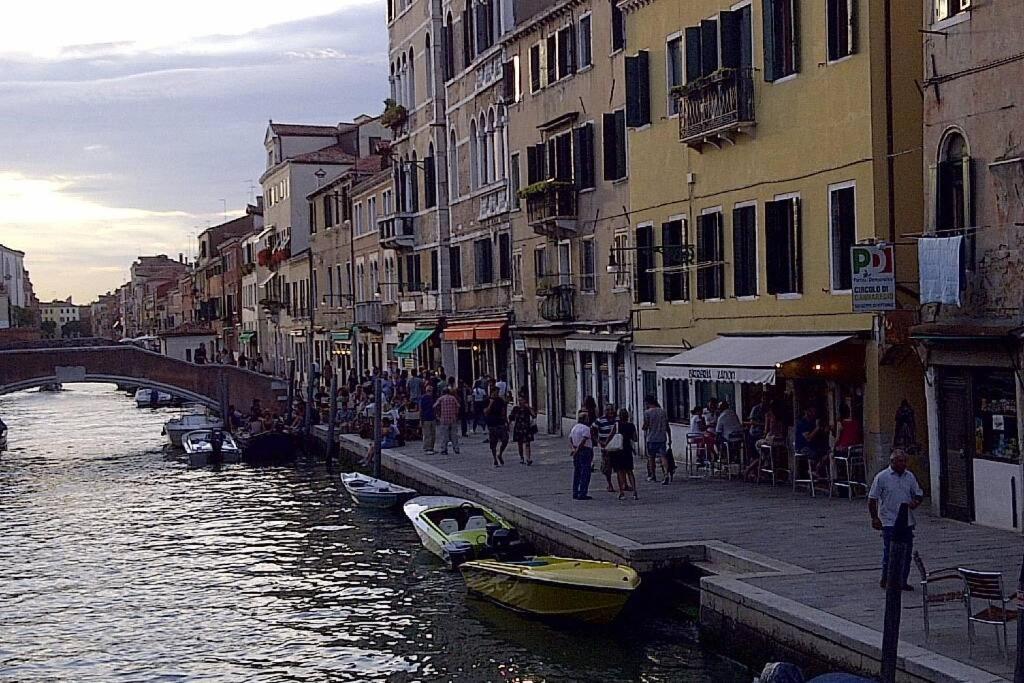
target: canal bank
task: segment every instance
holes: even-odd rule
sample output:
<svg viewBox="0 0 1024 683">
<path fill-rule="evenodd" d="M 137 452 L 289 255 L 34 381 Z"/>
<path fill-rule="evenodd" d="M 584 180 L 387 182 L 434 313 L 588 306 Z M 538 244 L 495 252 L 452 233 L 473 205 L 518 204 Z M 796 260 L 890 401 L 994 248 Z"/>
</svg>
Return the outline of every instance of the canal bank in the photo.
<svg viewBox="0 0 1024 683">
<path fill-rule="evenodd" d="M 592 501 L 573 501 L 569 492 L 570 460 L 561 440 L 542 437 L 534 444 L 534 466 L 520 465 L 513 449 L 506 453 L 506 467 L 494 468 L 480 433 L 464 440 L 460 455 L 424 454 L 418 442 L 401 449 L 384 451 L 381 462 L 387 476 L 423 491 L 472 498 L 495 509 L 546 550 L 624 563 L 644 572 L 694 567 L 707 575 L 700 582 L 701 624 L 709 639 L 750 662 L 787 657 L 813 669 L 839 668 L 878 675 L 884 594 L 878 587 L 879 537 L 869 527 L 863 499 L 854 502 L 793 493 L 789 488 L 716 480 L 677 481 L 668 487 L 638 481 L 640 501 L 622 500 L 604 490 L 604 479 L 596 472 L 591 487 Z M 925 642 L 920 592 L 905 594 L 899 668 L 901 681 L 966 681 L 984 683 L 1012 678 L 1012 666 L 1006 663 L 990 638 L 982 638 L 969 658 L 962 605 L 931 611 L 931 637 Z M 967 566 L 1003 572 L 1012 586 L 1021 539 L 1015 534 L 968 526 L 923 514 L 918 517 L 918 548 L 929 567 Z M 347 434 L 339 438 L 343 453 L 361 459 L 369 448 L 366 441 Z"/>
</svg>

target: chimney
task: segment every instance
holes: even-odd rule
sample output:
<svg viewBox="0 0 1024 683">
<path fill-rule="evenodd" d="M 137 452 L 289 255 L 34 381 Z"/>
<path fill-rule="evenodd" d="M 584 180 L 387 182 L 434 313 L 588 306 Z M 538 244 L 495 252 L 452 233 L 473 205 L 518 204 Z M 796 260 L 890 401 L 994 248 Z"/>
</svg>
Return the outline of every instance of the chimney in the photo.
<svg viewBox="0 0 1024 683">
<path fill-rule="evenodd" d="M 178 259 L 179 263 L 184 264 L 184 257 L 183 253 L 179 252 L 178 257 Z"/>
</svg>

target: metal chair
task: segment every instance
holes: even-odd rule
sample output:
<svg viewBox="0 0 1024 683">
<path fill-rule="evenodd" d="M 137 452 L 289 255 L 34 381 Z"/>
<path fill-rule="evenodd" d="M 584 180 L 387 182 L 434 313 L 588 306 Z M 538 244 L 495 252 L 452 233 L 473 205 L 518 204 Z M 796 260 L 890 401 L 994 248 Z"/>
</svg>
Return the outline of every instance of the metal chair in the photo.
<svg viewBox="0 0 1024 683">
<path fill-rule="evenodd" d="M 1002 649 L 1005 661 L 1008 657 L 1007 622 L 1017 619 L 1019 613 L 1014 609 L 1008 609 L 1011 598 L 1005 596 L 1001 572 L 981 572 L 963 568 L 956 569 L 963 580 L 963 598 L 968 622 L 969 656 L 973 657 L 974 623 L 996 626 L 997 648 L 999 627 L 1002 626 Z M 975 599 L 987 604 L 981 611 L 975 611 L 974 604 Z"/>
<path fill-rule="evenodd" d="M 947 606 L 962 602 L 964 595 L 962 588 L 962 579 L 956 568 L 944 568 L 928 572 L 918 551 L 914 551 L 913 560 L 921 576 L 919 584 L 921 589 L 925 638 L 927 644 L 930 633 L 929 607 Z M 959 590 L 949 590 L 943 591 L 934 586 L 944 582 L 955 582 Z"/>
<path fill-rule="evenodd" d="M 807 485 L 809 489 L 811 497 L 815 497 L 814 474 L 810 461 L 807 455 L 799 451 L 794 451 L 792 484 L 793 492 L 796 493 L 799 485 Z M 807 479 L 800 479 L 801 466 L 803 462 L 807 473 Z"/>
<path fill-rule="evenodd" d="M 780 450 L 788 455 L 786 451 L 786 446 L 782 444 L 762 444 L 759 449 L 759 467 L 757 479 L 757 484 L 761 483 L 762 475 L 770 475 L 773 488 L 776 483 L 778 473 L 785 473 L 787 477 L 791 474 L 788 468 L 788 463 L 785 467 L 778 465 L 775 456 L 776 452 Z"/>
<path fill-rule="evenodd" d="M 832 455 L 832 478 L 829 488 L 829 495 L 831 499 L 834 488 L 844 488 L 848 491 L 850 500 L 855 498 L 855 488 L 861 488 L 867 495 L 868 487 L 866 480 L 866 467 L 864 457 L 863 446 L 851 446 L 844 452 L 837 452 Z M 858 471 L 863 474 L 861 479 L 854 478 Z M 842 466 L 844 477 L 840 478 L 840 466 Z"/>
<path fill-rule="evenodd" d="M 711 472 L 711 464 L 708 455 L 708 450 L 706 440 L 703 435 L 693 434 L 686 434 L 686 460 L 687 474 L 692 476 L 696 474 L 702 469 L 706 469 L 706 476 L 710 476 Z"/>
<path fill-rule="evenodd" d="M 733 467 L 736 467 L 735 476 L 742 476 L 744 463 L 743 452 L 743 439 L 742 434 L 738 435 L 734 433 L 729 435 L 718 443 L 720 467 L 725 471 L 727 478 L 731 480 L 734 476 Z"/>
</svg>

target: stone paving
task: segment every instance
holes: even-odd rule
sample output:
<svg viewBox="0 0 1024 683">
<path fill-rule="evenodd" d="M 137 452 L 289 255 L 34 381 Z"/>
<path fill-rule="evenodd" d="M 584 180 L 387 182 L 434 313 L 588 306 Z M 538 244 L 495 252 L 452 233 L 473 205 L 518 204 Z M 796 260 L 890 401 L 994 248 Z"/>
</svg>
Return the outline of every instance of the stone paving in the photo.
<svg viewBox="0 0 1024 683">
<path fill-rule="evenodd" d="M 541 436 L 534 444 L 534 465 L 521 465 L 513 443 L 505 453 L 505 467 L 494 468 L 482 432 L 464 437 L 460 455 L 424 454 L 420 443 L 411 443 L 397 452 L 517 498 L 644 544 L 690 541 L 720 541 L 805 569 L 808 573 L 744 579 L 760 588 L 880 632 L 883 625 L 884 593 L 878 586 L 881 545 L 880 534 L 870 528 L 865 499 L 829 499 L 826 492 L 811 498 L 808 492 L 794 493 L 788 485 L 757 485 L 736 480 L 693 478 L 665 486 L 645 481 L 646 474 L 640 460 L 636 471 L 640 500 L 618 500 L 616 493 L 609 493 L 600 471 L 593 474 L 590 501 L 574 501 L 571 496 L 571 463 L 565 438 Z M 962 566 L 1004 573 L 1007 591 L 1014 590 L 1023 548 L 1019 534 L 969 525 L 933 516 L 923 506 L 917 513 L 916 545 L 929 569 Z M 1010 625 L 1008 660 L 996 649 L 994 628 L 978 628 L 973 659 L 969 657 L 963 605 L 959 602 L 931 610 L 931 641 L 925 644 L 920 592 L 905 593 L 901 640 L 1006 678 L 1013 678 L 1015 627 Z M 916 568 L 910 577 L 916 583 Z"/>
</svg>

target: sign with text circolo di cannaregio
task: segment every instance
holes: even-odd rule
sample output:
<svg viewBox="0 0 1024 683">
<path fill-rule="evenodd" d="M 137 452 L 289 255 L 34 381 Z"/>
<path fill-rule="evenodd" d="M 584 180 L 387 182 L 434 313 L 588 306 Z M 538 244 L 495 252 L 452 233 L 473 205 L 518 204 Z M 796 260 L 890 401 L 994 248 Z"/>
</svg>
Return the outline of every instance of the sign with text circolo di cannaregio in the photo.
<svg viewBox="0 0 1024 683">
<path fill-rule="evenodd" d="M 852 298 L 853 312 L 868 312 L 896 310 L 896 291 L 894 257 L 894 247 L 890 244 L 879 243 L 871 245 L 856 245 L 851 248 L 852 272 Z"/>
</svg>

